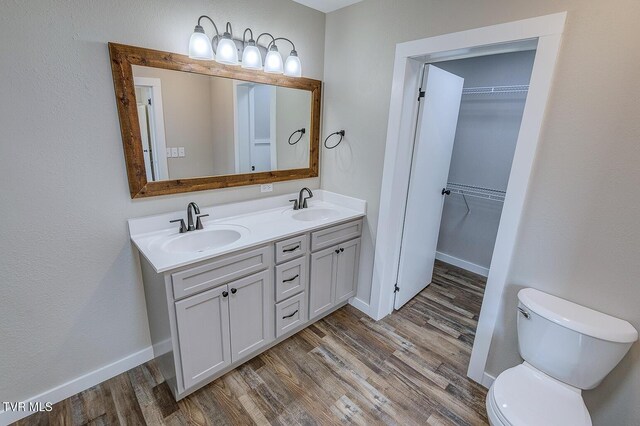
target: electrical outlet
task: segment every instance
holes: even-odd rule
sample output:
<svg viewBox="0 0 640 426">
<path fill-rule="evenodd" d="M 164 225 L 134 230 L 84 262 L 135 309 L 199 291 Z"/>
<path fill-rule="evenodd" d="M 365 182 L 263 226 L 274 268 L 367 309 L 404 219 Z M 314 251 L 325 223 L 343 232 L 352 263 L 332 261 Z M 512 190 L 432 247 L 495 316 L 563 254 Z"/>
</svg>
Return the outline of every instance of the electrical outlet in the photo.
<svg viewBox="0 0 640 426">
<path fill-rule="evenodd" d="M 273 184 L 269 183 L 271 184 L 262 184 L 260 187 L 260 192 L 263 193 L 268 192 L 272 192 L 273 190 Z"/>
<path fill-rule="evenodd" d="M 178 157 L 178 149 L 177 147 L 173 147 L 172 149 L 171 147 L 171 156 L 174 157 Z"/>
<path fill-rule="evenodd" d="M 166 148 L 166 157 L 168 158 L 172 158 L 172 155 L 171 148 Z"/>
<path fill-rule="evenodd" d="M 185 157 L 185 148 L 183 147 L 179 147 L 178 150 L 178 156 L 181 157 Z"/>
</svg>

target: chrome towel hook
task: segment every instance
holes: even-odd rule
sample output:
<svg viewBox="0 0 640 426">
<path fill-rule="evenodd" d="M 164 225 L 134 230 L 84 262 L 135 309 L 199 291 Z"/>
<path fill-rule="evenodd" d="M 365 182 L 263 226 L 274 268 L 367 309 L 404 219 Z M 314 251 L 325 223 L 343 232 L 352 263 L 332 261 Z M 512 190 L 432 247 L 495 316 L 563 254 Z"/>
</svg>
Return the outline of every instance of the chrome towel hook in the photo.
<svg viewBox="0 0 640 426">
<path fill-rule="evenodd" d="M 345 130 L 342 130 L 329 134 L 327 137 L 324 141 L 324 147 L 327 149 L 333 149 L 337 147 L 342 141 L 345 135 Z M 334 135 L 340 135 L 340 139 L 336 144 L 331 146 L 327 145 L 327 141 Z"/>
</svg>

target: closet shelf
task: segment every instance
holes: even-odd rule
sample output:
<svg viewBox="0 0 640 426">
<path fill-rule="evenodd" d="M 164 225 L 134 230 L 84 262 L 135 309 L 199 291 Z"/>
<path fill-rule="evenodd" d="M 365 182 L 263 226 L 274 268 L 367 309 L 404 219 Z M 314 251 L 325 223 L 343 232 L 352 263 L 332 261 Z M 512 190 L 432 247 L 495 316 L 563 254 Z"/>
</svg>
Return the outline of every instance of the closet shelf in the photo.
<svg viewBox="0 0 640 426">
<path fill-rule="evenodd" d="M 451 182 L 447 182 L 447 189 L 451 191 L 452 194 L 458 194 L 464 197 L 468 196 L 490 200 L 500 202 L 504 202 L 506 191 L 482 187 Z"/>
<path fill-rule="evenodd" d="M 465 95 L 495 94 L 520 93 L 527 93 L 530 85 L 512 85 L 510 86 L 503 86 L 481 87 L 471 87 L 463 88 L 462 94 Z"/>
</svg>

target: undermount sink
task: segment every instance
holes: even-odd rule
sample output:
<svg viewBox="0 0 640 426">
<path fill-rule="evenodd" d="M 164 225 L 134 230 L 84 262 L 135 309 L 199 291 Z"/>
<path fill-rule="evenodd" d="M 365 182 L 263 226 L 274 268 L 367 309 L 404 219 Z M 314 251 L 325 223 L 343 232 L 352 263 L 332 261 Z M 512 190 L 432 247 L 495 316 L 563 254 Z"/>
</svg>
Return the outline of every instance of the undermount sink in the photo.
<svg viewBox="0 0 640 426">
<path fill-rule="evenodd" d="M 163 243 L 161 247 L 164 251 L 174 253 L 197 253 L 219 248 L 234 243 L 242 237 L 242 233 L 238 230 L 229 228 L 219 228 L 217 229 L 207 229 L 192 231 L 174 237 Z"/>
<path fill-rule="evenodd" d="M 317 208 L 315 209 L 305 209 L 298 211 L 291 216 L 293 219 L 301 221 L 315 221 L 328 220 L 339 215 L 337 210 L 326 208 Z"/>
</svg>

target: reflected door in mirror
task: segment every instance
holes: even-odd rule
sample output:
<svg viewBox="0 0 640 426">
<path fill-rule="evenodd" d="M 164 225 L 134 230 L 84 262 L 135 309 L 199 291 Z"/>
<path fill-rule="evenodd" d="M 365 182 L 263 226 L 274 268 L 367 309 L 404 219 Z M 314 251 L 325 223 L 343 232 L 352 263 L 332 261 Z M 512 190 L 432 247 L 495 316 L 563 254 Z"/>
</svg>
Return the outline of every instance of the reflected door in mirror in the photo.
<svg viewBox="0 0 640 426">
<path fill-rule="evenodd" d="M 305 168 L 309 167 L 310 143 L 307 132 L 293 145 L 289 143 L 291 134 L 299 129 L 311 127 L 311 91 L 193 73 L 134 65 L 133 70 L 139 126 L 147 181 L 173 180 L 209 176 L 218 176 Z"/>
</svg>

